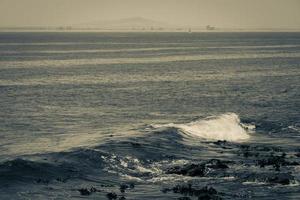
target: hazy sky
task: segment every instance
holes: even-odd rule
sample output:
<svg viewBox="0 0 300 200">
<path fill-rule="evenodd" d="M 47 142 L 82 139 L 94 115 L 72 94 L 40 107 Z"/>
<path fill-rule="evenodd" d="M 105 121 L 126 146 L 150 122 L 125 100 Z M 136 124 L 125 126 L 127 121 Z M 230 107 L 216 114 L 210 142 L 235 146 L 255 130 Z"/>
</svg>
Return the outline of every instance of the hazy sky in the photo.
<svg viewBox="0 0 300 200">
<path fill-rule="evenodd" d="M 0 0 L 0 26 L 62 25 L 73 24 L 98 20 L 125 18 L 134 17 L 143 17 L 166 22 L 176 25 L 177 24 L 204 26 L 208 24 L 219 27 L 254 27 L 259 28 L 263 27 L 274 28 L 300 28 L 300 0 Z"/>
</svg>

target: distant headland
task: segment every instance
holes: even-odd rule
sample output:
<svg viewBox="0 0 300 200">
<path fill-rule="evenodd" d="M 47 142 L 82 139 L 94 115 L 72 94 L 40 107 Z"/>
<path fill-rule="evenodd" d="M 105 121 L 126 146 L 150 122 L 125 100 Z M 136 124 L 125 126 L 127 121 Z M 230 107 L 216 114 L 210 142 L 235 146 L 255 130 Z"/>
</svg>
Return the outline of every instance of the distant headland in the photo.
<svg viewBox="0 0 300 200">
<path fill-rule="evenodd" d="M 40 25 L 34 26 L 20 26 L 0 27 L 0 31 L 20 31 L 20 32 L 24 31 L 51 32 L 73 32 L 80 31 L 93 32 L 91 31 L 100 32 L 190 32 L 188 33 L 195 32 L 265 32 L 299 32 L 300 29 L 293 28 L 289 29 L 273 28 L 239 28 L 218 27 L 211 25 L 194 26 L 188 25 L 178 25 L 170 24 L 165 22 L 139 17 L 134 17 L 130 18 L 119 19 L 109 20 L 102 20 L 94 21 L 83 23 L 67 25 L 53 26 Z"/>
</svg>

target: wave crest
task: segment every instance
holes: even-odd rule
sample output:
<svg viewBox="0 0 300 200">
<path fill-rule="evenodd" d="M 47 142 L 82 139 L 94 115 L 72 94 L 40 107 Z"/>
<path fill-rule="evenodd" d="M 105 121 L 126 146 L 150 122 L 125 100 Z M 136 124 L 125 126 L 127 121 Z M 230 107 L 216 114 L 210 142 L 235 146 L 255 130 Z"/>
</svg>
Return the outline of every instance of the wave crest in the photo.
<svg viewBox="0 0 300 200">
<path fill-rule="evenodd" d="M 256 127 L 253 125 L 248 125 L 241 123 L 240 119 L 238 115 L 234 113 L 227 113 L 221 115 L 191 122 L 183 124 L 175 124 L 173 123 L 161 125 L 152 125 L 153 128 L 175 128 L 180 130 L 184 133 L 190 136 L 195 137 L 199 137 L 204 139 L 213 140 L 220 140 L 235 141 L 246 140 L 250 138 L 248 132 L 254 129 Z"/>
</svg>

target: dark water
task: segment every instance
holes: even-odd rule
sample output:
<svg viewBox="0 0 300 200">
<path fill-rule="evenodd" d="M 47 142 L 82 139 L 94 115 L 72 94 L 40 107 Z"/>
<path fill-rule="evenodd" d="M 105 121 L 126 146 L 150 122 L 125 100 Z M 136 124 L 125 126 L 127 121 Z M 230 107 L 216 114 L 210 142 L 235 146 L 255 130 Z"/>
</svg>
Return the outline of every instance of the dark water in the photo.
<svg viewBox="0 0 300 200">
<path fill-rule="evenodd" d="M 0 199 L 107 199 L 106 195 L 111 192 L 127 199 L 176 199 L 186 196 L 192 199 L 201 199 L 197 193 L 177 191 L 174 187 L 191 184 L 190 190 L 199 190 L 205 186 L 212 187 L 218 192 L 210 198 L 235 199 L 300 199 L 300 159 L 300 33 L 89 33 L 0 33 Z M 88 188 L 90 195 L 81 195 L 79 189 Z M 126 184 L 130 187 L 123 193 L 119 189 L 121 184 Z M 189 172 L 196 165 L 200 166 L 196 174 Z M 98 189 L 92 192 L 91 187 Z"/>
</svg>

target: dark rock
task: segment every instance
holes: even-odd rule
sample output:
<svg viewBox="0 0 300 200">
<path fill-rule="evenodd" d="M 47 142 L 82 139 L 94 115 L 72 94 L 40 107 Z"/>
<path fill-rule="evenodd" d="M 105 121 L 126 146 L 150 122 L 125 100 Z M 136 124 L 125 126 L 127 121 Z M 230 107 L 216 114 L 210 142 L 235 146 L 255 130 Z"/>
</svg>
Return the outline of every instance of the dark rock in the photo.
<svg viewBox="0 0 300 200">
<path fill-rule="evenodd" d="M 248 174 L 245 178 L 246 181 L 256 181 L 263 182 L 271 184 L 276 184 L 287 185 L 296 180 L 295 179 L 290 173 L 261 173 L 257 174 L 253 173 L 252 174 Z"/>
<path fill-rule="evenodd" d="M 110 184 L 101 184 L 101 187 L 114 187 L 114 185 Z"/>
<path fill-rule="evenodd" d="M 79 191 L 81 195 L 88 196 L 86 195 L 91 195 L 92 193 L 99 192 L 99 190 L 98 190 L 94 187 L 89 188 L 91 189 L 83 188 L 77 190 Z"/>
<path fill-rule="evenodd" d="M 192 187 L 192 185 L 190 184 L 186 185 L 178 185 L 172 188 L 172 190 L 174 193 L 178 193 L 186 195 L 193 196 L 195 191 Z"/>
<path fill-rule="evenodd" d="M 119 200 L 125 200 L 127 199 L 123 196 L 119 197 Z"/>
<path fill-rule="evenodd" d="M 273 176 L 268 177 L 266 180 L 266 182 L 271 183 L 286 185 L 290 184 L 292 180 L 293 182 L 294 178 L 292 175 L 291 175 L 287 173 L 282 173 L 284 174 L 277 174 Z"/>
<path fill-rule="evenodd" d="M 120 192 L 122 193 L 126 192 L 124 191 L 130 187 L 126 184 L 121 184 L 120 187 Z"/>
<path fill-rule="evenodd" d="M 168 169 L 167 169 L 166 173 L 169 174 L 175 174 L 189 176 L 197 176 L 202 177 L 206 175 L 208 173 L 209 169 L 220 170 L 226 169 L 229 168 L 227 164 L 224 163 L 228 163 L 227 161 L 223 161 L 216 159 L 212 159 L 204 163 L 196 164 L 189 164 L 182 166 L 175 166 Z"/>
<path fill-rule="evenodd" d="M 211 160 L 207 162 L 206 167 L 214 169 L 225 169 L 229 168 L 228 165 L 225 164 L 225 161 L 223 161 L 216 159 L 211 159 Z"/>
<path fill-rule="evenodd" d="M 120 192 L 122 193 L 126 192 L 124 191 L 128 189 L 133 189 L 135 187 L 134 183 L 130 183 L 128 184 L 121 184 L 120 187 Z"/>
<path fill-rule="evenodd" d="M 106 195 L 108 199 L 113 200 L 113 199 L 117 199 L 117 197 L 118 197 L 116 193 L 112 192 L 110 193 L 109 193 Z"/>
<path fill-rule="evenodd" d="M 295 161 L 291 162 L 289 162 L 289 165 L 295 165 L 293 166 L 299 165 L 299 163 Z"/>
<path fill-rule="evenodd" d="M 218 145 L 224 145 L 228 142 L 225 140 L 219 140 L 215 142 L 213 142 L 213 144 Z"/>
<path fill-rule="evenodd" d="M 99 191 L 94 187 L 91 187 L 90 190 L 91 193 Z"/>
<path fill-rule="evenodd" d="M 135 187 L 134 183 L 130 183 L 129 185 L 130 189 L 136 188 Z"/>
<path fill-rule="evenodd" d="M 78 189 L 78 191 L 79 191 L 81 195 L 87 196 L 91 194 L 91 192 L 86 188 L 81 188 L 83 189 Z"/>
<path fill-rule="evenodd" d="M 232 149 L 232 147 L 229 147 L 230 142 L 229 144 L 226 140 L 219 140 L 215 142 L 211 142 L 214 144 L 224 149 Z"/>
<path fill-rule="evenodd" d="M 280 178 L 276 176 L 276 177 L 269 178 L 268 181 L 270 183 L 276 183 L 284 185 L 286 185 L 290 184 L 290 180 L 287 178 Z"/>
<path fill-rule="evenodd" d="M 271 155 L 263 159 L 259 160 L 257 160 L 257 165 L 259 165 L 261 167 L 269 166 L 273 166 L 277 171 L 279 171 L 281 166 L 295 165 L 299 165 L 299 163 L 295 162 L 290 162 L 285 160 L 285 158 L 286 154 L 284 153 L 280 156 L 275 156 L 271 154 Z"/>
<path fill-rule="evenodd" d="M 238 146 L 240 147 L 240 148 L 243 152 L 245 151 L 249 151 L 253 152 L 258 151 L 262 152 L 260 151 L 267 152 L 271 151 L 276 152 L 282 152 L 282 149 L 279 147 L 261 146 L 252 146 L 243 144 L 243 145 Z"/>
<path fill-rule="evenodd" d="M 168 169 L 166 173 L 169 174 L 187 175 L 188 176 L 201 176 L 199 177 L 205 176 L 206 172 L 206 168 L 204 164 L 190 164 L 179 167 L 181 166 L 176 166 Z"/>
<path fill-rule="evenodd" d="M 175 193 L 179 193 L 185 195 L 191 196 L 195 196 L 199 198 L 197 199 L 207 199 L 218 200 L 222 199 L 218 196 L 218 191 L 211 187 L 206 187 L 208 186 L 199 189 L 193 188 L 191 184 L 187 184 L 189 185 L 178 185 L 172 188 L 171 190 Z"/>
</svg>

